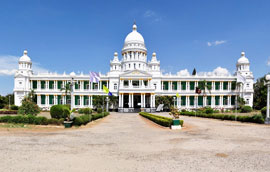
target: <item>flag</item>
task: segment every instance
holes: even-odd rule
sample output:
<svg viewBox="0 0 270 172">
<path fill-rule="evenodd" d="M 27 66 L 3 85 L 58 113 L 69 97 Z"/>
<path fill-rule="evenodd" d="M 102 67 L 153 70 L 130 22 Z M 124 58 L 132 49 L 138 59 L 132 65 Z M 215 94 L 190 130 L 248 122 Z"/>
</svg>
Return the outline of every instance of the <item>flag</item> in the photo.
<svg viewBox="0 0 270 172">
<path fill-rule="evenodd" d="M 109 90 L 104 84 L 103 87 L 103 91 L 107 94 L 109 95 L 107 96 L 112 96 L 112 94 Z"/>
<path fill-rule="evenodd" d="M 240 83 L 238 82 L 245 83 L 246 81 L 245 77 L 238 73 L 237 74 L 237 82 Z"/>
<path fill-rule="evenodd" d="M 180 98 L 178 97 L 180 97 L 179 93 L 176 93 L 176 97 Z"/>
<path fill-rule="evenodd" d="M 99 82 L 100 78 L 99 74 L 95 72 L 90 72 L 90 82 L 94 82 L 95 83 Z"/>
</svg>

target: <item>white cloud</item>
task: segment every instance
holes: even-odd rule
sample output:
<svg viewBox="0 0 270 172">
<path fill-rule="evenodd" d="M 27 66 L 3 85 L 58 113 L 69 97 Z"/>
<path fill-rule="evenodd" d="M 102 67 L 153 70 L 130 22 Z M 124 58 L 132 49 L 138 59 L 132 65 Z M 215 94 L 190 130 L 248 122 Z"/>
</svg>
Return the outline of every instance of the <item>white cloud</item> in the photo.
<svg viewBox="0 0 270 172">
<path fill-rule="evenodd" d="M 211 42 L 207 42 L 207 46 L 212 47 L 210 46 L 215 46 L 219 45 L 224 44 L 228 41 L 225 40 L 218 40 Z"/>
<path fill-rule="evenodd" d="M 151 19 L 153 22 L 158 22 L 162 20 L 162 17 L 160 16 L 155 12 L 151 10 L 148 10 L 144 12 L 143 17 Z"/>
<path fill-rule="evenodd" d="M 267 62 L 267 66 L 270 66 L 270 57 L 269 55 Z"/>
<path fill-rule="evenodd" d="M 218 67 L 211 72 L 200 72 L 196 75 L 201 76 L 229 76 L 231 75 L 229 71 L 225 68 L 219 67 Z"/>
<path fill-rule="evenodd" d="M 181 71 L 177 72 L 177 75 L 184 76 L 189 76 L 190 74 L 187 69 L 183 69 L 185 70 L 179 70 Z"/>
<path fill-rule="evenodd" d="M 147 10 L 144 14 L 144 17 L 148 18 L 146 17 L 152 17 L 156 15 L 156 13 L 155 12 L 151 10 Z"/>
<path fill-rule="evenodd" d="M 0 56 L 0 76 L 9 76 L 14 75 L 18 68 L 18 63 L 19 57 L 15 56 L 7 55 L 4 55 Z M 39 72 L 43 73 L 49 71 L 41 67 L 39 63 L 33 62 L 32 61 L 33 65 L 32 64 L 34 73 L 35 72 Z"/>
</svg>

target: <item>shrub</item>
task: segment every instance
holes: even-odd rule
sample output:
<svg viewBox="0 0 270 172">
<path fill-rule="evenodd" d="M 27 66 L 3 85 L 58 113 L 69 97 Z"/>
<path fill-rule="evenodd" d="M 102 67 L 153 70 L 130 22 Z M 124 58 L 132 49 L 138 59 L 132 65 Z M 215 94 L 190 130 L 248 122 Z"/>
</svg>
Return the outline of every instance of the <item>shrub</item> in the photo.
<svg viewBox="0 0 270 172">
<path fill-rule="evenodd" d="M 92 109 L 90 108 L 84 108 L 83 111 L 84 114 L 89 114 L 87 115 L 92 114 Z"/>
<path fill-rule="evenodd" d="M 0 122 L 11 123 L 15 123 L 30 124 L 41 125 L 56 124 L 58 125 L 62 123 L 63 121 L 63 119 L 58 120 L 56 119 L 48 119 L 45 117 L 38 117 L 31 115 L 19 115 L 17 116 L 6 116 L 0 117 Z"/>
<path fill-rule="evenodd" d="M 73 122 L 73 125 L 77 126 L 81 126 L 83 123 L 83 122 L 82 118 L 78 117 L 76 117 Z"/>
<path fill-rule="evenodd" d="M 266 119 L 261 115 L 254 115 L 253 114 L 252 119 L 253 122 L 263 124 L 264 123 L 264 119 Z"/>
<path fill-rule="evenodd" d="M 59 125 L 59 120 L 54 118 L 50 118 L 52 119 L 48 119 L 48 124 Z"/>
<path fill-rule="evenodd" d="M 239 112 L 244 113 L 252 112 L 252 108 L 249 106 L 244 106 L 242 108 L 241 106 L 241 111 Z"/>
<path fill-rule="evenodd" d="M 18 113 L 24 115 L 28 114 L 33 115 L 38 115 L 36 114 L 40 113 L 41 110 L 40 109 L 37 104 L 33 102 L 28 99 L 23 99 L 22 104 L 19 108 L 18 111 Z"/>
<path fill-rule="evenodd" d="M 172 119 L 170 118 L 165 117 L 151 114 L 144 112 L 140 112 L 139 114 L 144 117 L 158 124 L 166 127 L 170 127 L 172 124 Z M 183 121 L 181 120 L 180 119 L 180 124 L 183 125 Z"/>
<path fill-rule="evenodd" d="M 19 107 L 15 105 L 11 105 L 11 110 L 18 110 Z"/>
<path fill-rule="evenodd" d="M 5 111 L 0 111 L 0 114 L 17 114 L 17 111 L 15 110 L 3 110 Z"/>
<path fill-rule="evenodd" d="M 263 107 L 261 110 L 261 111 L 262 116 L 265 120 L 266 116 L 267 107 Z"/>
<path fill-rule="evenodd" d="M 83 108 L 79 109 L 78 108 L 78 113 L 81 114 L 85 113 L 84 112 Z"/>
<path fill-rule="evenodd" d="M 103 109 L 102 111 L 102 108 L 97 108 L 97 113 L 102 113 Z"/>
<path fill-rule="evenodd" d="M 205 113 L 207 114 L 211 114 L 215 111 L 210 107 L 206 107 L 205 109 Z"/>
<path fill-rule="evenodd" d="M 61 105 L 55 105 L 51 107 L 50 112 L 52 118 L 56 118 L 57 119 L 69 117 L 70 113 L 69 108 L 68 110 L 67 106 Z"/>
<path fill-rule="evenodd" d="M 85 125 L 90 122 L 91 122 L 91 116 L 89 115 L 84 115 L 79 117 L 82 119 L 83 123 L 83 125 Z"/>
</svg>

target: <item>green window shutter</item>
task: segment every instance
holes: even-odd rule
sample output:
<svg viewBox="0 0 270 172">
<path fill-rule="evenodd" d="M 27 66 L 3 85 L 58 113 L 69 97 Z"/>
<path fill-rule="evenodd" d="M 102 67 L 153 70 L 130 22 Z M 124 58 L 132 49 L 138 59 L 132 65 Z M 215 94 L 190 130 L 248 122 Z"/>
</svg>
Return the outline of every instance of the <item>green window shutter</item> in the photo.
<svg viewBox="0 0 270 172">
<path fill-rule="evenodd" d="M 76 81 L 75 84 L 75 89 L 79 89 L 79 85 Z"/>
<path fill-rule="evenodd" d="M 220 82 L 215 82 L 215 90 L 220 90 Z"/>
<path fill-rule="evenodd" d="M 76 95 L 75 98 L 75 105 L 79 105 L 80 103 L 80 96 Z"/>
<path fill-rule="evenodd" d="M 54 102 L 52 101 L 54 101 L 53 98 L 54 100 L 54 96 L 53 95 L 49 95 L 49 104 L 54 104 Z"/>
<path fill-rule="evenodd" d="M 163 88 L 164 90 L 168 90 L 168 81 L 164 81 L 163 84 Z"/>
<path fill-rule="evenodd" d="M 45 89 L 45 81 L 41 81 L 41 89 Z"/>
<path fill-rule="evenodd" d="M 220 101 L 220 96 L 215 96 L 215 105 L 219 105 Z"/>
<path fill-rule="evenodd" d="M 185 106 L 186 104 L 186 96 L 181 96 L 181 106 Z"/>
<path fill-rule="evenodd" d="M 84 89 L 89 89 L 89 81 L 84 81 Z"/>
<path fill-rule="evenodd" d="M 54 81 L 49 81 L 49 89 L 53 89 L 54 87 Z"/>
<path fill-rule="evenodd" d="M 173 90 L 177 90 L 177 83 L 178 82 L 174 81 L 172 83 L 172 88 Z"/>
<path fill-rule="evenodd" d="M 223 90 L 228 90 L 228 82 L 223 82 Z"/>
<path fill-rule="evenodd" d="M 231 105 L 235 105 L 236 103 L 236 96 L 231 96 Z"/>
<path fill-rule="evenodd" d="M 59 95 L 57 97 L 57 104 L 62 104 L 61 101 L 62 97 L 63 96 Z"/>
<path fill-rule="evenodd" d="M 201 88 L 205 87 L 204 86 L 204 82 L 203 81 L 199 81 L 198 83 L 198 87 Z"/>
<path fill-rule="evenodd" d="M 191 81 L 190 84 L 190 90 L 195 90 L 195 82 Z"/>
<path fill-rule="evenodd" d="M 66 97 L 66 104 L 70 104 L 71 102 L 71 97 L 72 96 L 68 95 Z"/>
<path fill-rule="evenodd" d="M 102 81 L 102 87 L 101 87 L 103 90 L 103 86 L 104 84 L 107 88 L 107 81 Z"/>
<path fill-rule="evenodd" d="M 228 105 L 228 96 L 223 96 L 223 105 Z"/>
<path fill-rule="evenodd" d="M 207 105 L 211 105 L 211 96 L 207 96 Z"/>
<path fill-rule="evenodd" d="M 207 82 L 207 87 L 210 88 L 211 88 L 210 91 L 212 88 L 212 82 Z"/>
<path fill-rule="evenodd" d="M 87 96 L 85 96 L 83 97 L 84 101 L 84 105 L 88 105 L 88 101 L 89 97 Z"/>
<path fill-rule="evenodd" d="M 203 106 L 203 96 L 198 96 L 198 104 L 199 106 Z"/>
<path fill-rule="evenodd" d="M 231 85 L 231 89 L 234 90 L 236 89 L 236 81 L 233 81 Z"/>
<path fill-rule="evenodd" d="M 45 95 L 41 95 L 41 104 L 43 104 L 44 106 L 45 102 L 45 98 L 46 100 Z"/>
<path fill-rule="evenodd" d="M 194 96 L 191 96 L 189 97 L 190 101 L 190 106 L 194 106 Z"/>
<path fill-rule="evenodd" d="M 33 89 L 37 89 L 37 81 L 32 81 L 33 85 L 32 86 Z"/>
<path fill-rule="evenodd" d="M 57 81 L 57 88 L 60 89 L 62 88 L 62 81 Z"/>
<path fill-rule="evenodd" d="M 184 81 L 182 82 L 181 83 L 181 90 L 186 90 L 186 82 Z"/>
</svg>

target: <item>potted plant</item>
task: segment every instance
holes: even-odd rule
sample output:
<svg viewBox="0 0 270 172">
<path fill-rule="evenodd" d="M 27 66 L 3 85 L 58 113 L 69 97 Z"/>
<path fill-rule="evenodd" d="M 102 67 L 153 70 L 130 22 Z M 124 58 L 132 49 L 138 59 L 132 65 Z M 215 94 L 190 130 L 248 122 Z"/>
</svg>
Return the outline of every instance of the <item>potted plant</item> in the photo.
<svg viewBox="0 0 270 172">
<path fill-rule="evenodd" d="M 179 113 L 178 109 L 174 108 L 171 108 L 171 112 L 168 113 L 173 116 L 173 122 L 171 128 L 172 129 L 181 129 L 180 121 L 179 117 L 180 115 L 180 111 Z"/>
<path fill-rule="evenodd" d="M 65 129 L 66 128 L 71 128 L 72 126 L 73 121 L 74 117 L 73 111 L 70 116 L 67 116 L 64 122 Z"/>
</svg>

